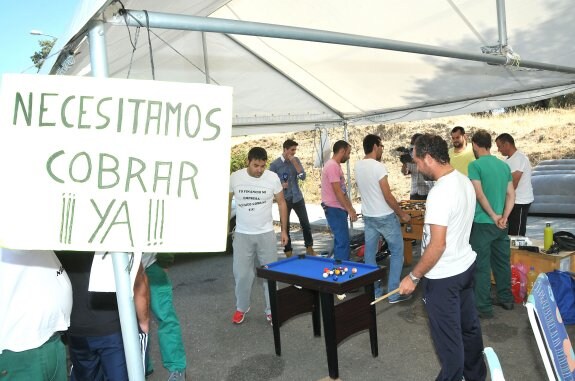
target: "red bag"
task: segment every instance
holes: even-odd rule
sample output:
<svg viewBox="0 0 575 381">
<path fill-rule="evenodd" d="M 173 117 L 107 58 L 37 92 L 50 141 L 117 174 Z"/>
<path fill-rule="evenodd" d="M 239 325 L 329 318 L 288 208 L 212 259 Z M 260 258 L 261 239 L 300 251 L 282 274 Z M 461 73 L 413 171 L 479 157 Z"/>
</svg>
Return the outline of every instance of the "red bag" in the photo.
<svg viewBox="0 0 575 381">
<path fill-rule="evenodd" d="M 527 268 L 524 264 L 520 263 L 518 263 L 514 266 L 519 270 L 520 276 L 520 295 L 523 301 L 527 298 L 527 272 L 528 272 Z"/>
</svg>

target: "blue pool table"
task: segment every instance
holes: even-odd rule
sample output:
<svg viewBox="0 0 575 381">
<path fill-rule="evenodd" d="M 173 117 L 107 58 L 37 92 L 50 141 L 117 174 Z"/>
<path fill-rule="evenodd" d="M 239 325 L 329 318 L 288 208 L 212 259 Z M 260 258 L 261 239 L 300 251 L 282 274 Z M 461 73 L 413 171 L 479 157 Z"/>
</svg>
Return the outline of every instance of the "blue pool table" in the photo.
<svg viewBox="0 0 575 381">
<path fill-rule="evenodd" d="M 376 317 L 375 305 L 369 304 L 374 300 L 373 289 L 374 282 L 380 279 L 386 279 L 386 271 L 383 267 L 348 261 L 338 261 L 333 259 L 314 256 L 300 255 L 256 268 L 257 276 L 268 280 L 275 349 L 277 356 L 281 355 L 280 326 L 286 321 L 299 314 L 311 312 L 314 336 L 321 336 L 320 307 L 324 328 L 324 333 L 328 364 L 329 376 L 334 379 L 339 377 L 337 347 L 342 340 L 359 331 L 369 330 L 372 356 L 378 357 Z M 352 298 L 349 294 L 345 300 L 335 305 L 334 294 L 345 294 L 364 286 L 364 292 Z M 324 279 L 324 269 L 333 269 L 338 267 L 349 268 L 346 274 L 335 277 L 331 275 Z M 277 282 L 291 285 L 277 290 Z M 352 274 L 353 268 L 358 271 Z"/>
</svg>

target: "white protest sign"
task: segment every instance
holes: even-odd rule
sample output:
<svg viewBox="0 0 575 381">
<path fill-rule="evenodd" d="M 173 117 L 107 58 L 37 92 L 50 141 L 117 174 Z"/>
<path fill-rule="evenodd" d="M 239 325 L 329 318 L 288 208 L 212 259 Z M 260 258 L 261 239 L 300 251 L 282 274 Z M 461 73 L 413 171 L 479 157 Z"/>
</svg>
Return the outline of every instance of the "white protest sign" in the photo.
<svg viewBox="0 0 575 381">
<path fill-rule="evenodd" d="M 109 79 L 63 76 L 23 75 L 4 75 L 0 92 L 0 246 L 16 249 L 39 249 L 101 251 L 208 252 L 225 250 L 227 227 L 231 136 L 232 88 L 219 86 L 140 80 Z"/>
</svg>

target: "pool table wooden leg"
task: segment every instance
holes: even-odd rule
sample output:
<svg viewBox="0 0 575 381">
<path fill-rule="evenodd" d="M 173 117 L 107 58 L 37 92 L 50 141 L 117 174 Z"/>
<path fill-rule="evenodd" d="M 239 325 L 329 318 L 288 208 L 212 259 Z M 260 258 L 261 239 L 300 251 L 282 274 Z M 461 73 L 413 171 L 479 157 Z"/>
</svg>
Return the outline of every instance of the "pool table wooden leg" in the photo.
<svg viewBox="0 0 575 381">
<path fill-rule="evenodd" d="M 277 286 L 276 281 L 272 280 L 268 280 L 268 287 L 269 293 L 270 305 L 272 316 L 272 320 L 275 350 L 277 356 L 281 356 L 281 348 L 280 327 L 278 310 L 277 295 Z"/>
<path fill-rule="evenodd" d="M 369 334 L 370 338 L 371 352 L 373 357 L 378 357 L 378 339 L 377 335 L 376 312 L 376 305 L 370 305 L 369 310 L 370 319 L 369 326 Z M 369 298 L 370 302 L 375 299 L 374 292 L 374 287 L 373 282 L 365 286 L 365 293 L 370 296 Z"/>
<path fill-rule="evenodd" d="M 334 298 L 333 294 L 320 292 L 322 314 L 324 326 L 324 333 L 328 365 L 329 376 L 333 379 L 337 379 L 339 376 L 338 362 L 337 347 L 336 326 L 335 315 Z"/>
<path fill-rule="evenodd" d="M 316 337 L 320 337 L 321 335 L 321 322 L 320 303 L 320 299 L 319 292 L 315 291 L 313 296 L 314 302 L 314 307 L 312 313 L 312 321 L 314 336 Z"/>
</svg>

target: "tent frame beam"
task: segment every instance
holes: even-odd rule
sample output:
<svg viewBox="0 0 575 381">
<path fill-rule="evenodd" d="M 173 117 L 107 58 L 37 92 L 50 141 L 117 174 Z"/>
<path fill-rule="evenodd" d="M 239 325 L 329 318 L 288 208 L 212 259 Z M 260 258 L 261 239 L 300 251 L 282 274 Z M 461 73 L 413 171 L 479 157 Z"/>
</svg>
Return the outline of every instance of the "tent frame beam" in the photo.
<svg viewBox="0 0 575 381">
<path fill-rule="evenodd" d="M 466 60 L 498 65 L 506 65 L 510 63 L 507 57 L 466 52 L 433 46 L 373 37 L 342 33 L 313 29 L 254 22 L 195 16 L 132 10 L 121 10 L 119 14 L 106 22 L 116 25 L 165 29 L 184 30 L 276 38 L 334 44 L 387 50 Z M 571 67 L 527 60 L 522 60 L 516 64 L 519 67 L 566 73 L 575 74 L 575 67 Z M 505 30 L 504 10 L 498 8 L 500 36 Z M 124 17 L 125 11 L 129 17 Z"/>
</svg>

